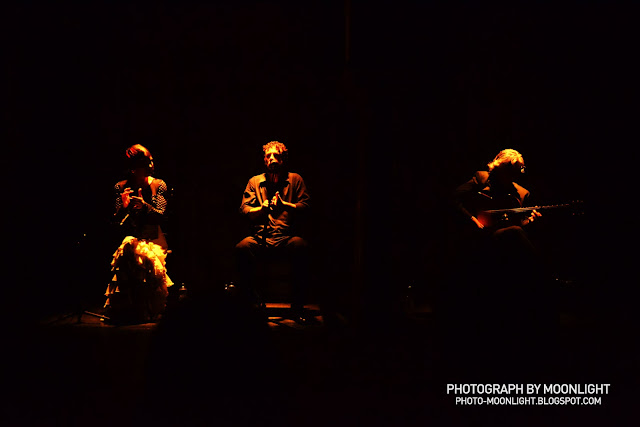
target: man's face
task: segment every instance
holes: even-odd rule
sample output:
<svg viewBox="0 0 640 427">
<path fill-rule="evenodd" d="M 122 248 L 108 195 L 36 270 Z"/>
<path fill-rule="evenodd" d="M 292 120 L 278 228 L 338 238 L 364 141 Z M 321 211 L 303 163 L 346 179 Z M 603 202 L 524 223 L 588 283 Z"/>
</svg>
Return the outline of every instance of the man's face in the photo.
<svg viewBox="0 0 640 427">
<path fill-rule="evenodd" d="M 509 170 L 510 174 L 514 177 L 514 179 L 518 177 L 525 172 L 525 168 L 524 164 L 519 163 L 515 163 L 513 164 L 509 164 Z"/>
<path fill-rule="evenodd" d="M 274 172 L 278 171 L 281 167 L 283 162 L 283 157 L 279 150 L 275 147 L 273 147 L 268 149 L 265 153 L 264 159 L 266 167 L 269 171 Z"/>
<path fill-rule="evenodd" d="M 523 174 L 525 170 L 525 165 L 517 163 L 513 164 L 509 163 L 505 163 L 493 169 L 496 173 L 492 174 L 504 183 L 509 183 L 516 180 Z"/>
</svg>

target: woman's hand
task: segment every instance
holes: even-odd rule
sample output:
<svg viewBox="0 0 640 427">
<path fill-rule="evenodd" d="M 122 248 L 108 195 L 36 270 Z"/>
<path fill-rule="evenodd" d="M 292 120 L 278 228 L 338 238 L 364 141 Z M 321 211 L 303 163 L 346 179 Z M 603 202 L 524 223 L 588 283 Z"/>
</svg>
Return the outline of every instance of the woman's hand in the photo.
<svg viewBox="0 0 640 427">
<path fill-rule="evenodd" d="M 123 207 L 126 208 L 128 207 L 131 201 L 131 199 L 130 194 L 134 191 L 130 188 L 128 187 L 124 189 L 124 190 L 121 194 L 121 198 Z"/>
<path fill-rule="evenodd" d="M 142 194 L 142 190 L 140 187 L 138 190 L 138 196 L 128 196 L 132 204 L 132 208 L 138 210 L 143 208 L 146 204 L 146 203 L 143 198 Z"/>
</svg>

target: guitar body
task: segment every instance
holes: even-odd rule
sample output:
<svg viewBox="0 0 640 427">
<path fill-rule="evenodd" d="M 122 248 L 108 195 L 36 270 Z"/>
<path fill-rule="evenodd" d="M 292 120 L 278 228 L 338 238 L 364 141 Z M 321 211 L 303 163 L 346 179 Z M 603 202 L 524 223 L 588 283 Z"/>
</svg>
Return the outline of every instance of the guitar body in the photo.
<svg viewBox="0 0 640 427">
<path fill-rule="evenodd" d="M 499 229 L 515 225 L 520 225 L 523 218 L 521 213 L 512 212 L 512 210 L 517 209 L 522 207 L 522 203 L 518 194 L 506 193 L 508 194 L 492 194 L 488 191 L 482 191 L 477 193 L 474 212 L 475 217 L 484 225 L 486 231 L 492 232 Z"/>
<path fill-rule="evenodd" d="M 521 226 L 534 209 L 539 212 L 543 210 L 554 209 L 561 211 L 567 211 L 572 215 L 581 215 L 581 201 L 574 201 L 569 203 L 556 205 L 524 207 L 529 197 L 529 191 L 515 182 L 501 186 L 489 184 L 489 173 L 485 171 L 478 171 L 471 180 L 456 189 L 456 202 L 458 207 L 464 215 L 464 229 L 468 231 L 472 230 L 477 231 L 481 230 L 474 223 L 468 220 L 469 216 L 475 217 L 483 226 L 482 230 L 483 234 L 491 233 L 499 229 L 511 226 Z"/>
</svg>

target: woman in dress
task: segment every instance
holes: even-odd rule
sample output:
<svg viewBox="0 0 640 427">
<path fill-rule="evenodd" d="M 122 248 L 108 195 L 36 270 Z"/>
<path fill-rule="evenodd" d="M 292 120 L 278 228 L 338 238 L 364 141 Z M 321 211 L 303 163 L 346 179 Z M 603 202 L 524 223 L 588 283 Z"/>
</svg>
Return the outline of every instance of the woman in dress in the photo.
<svg viewBox="0 0 640 427">
<path fill-rule="evenodd" d="M 138 322 L 153 321 L 164 309 L 169 288 L 173 284 L 166 273 L 166 257 L 169 252 L 167 242 L 161 227 L 165 219 L 167 186 L 163 180 L 153 177 L 154 169 L 153 158 L 149 150 L 139 143 L 128 148 L 125 153 L 128 166 L 128 177 L 115 185 L 115 205 L 114 222 L 125 237 L 113 256 L 112 265 L 113 277 L 106 290 L 107 301 L 105 305 L 110 313 L 110 318 L 130 322 Z"/>
</svg>

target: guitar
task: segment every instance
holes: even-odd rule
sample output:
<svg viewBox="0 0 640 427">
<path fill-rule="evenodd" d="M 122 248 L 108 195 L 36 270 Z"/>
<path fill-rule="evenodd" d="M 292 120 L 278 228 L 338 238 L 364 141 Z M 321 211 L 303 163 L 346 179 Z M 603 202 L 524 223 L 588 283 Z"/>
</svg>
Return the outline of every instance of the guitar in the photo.
<svg viewBox="0 0 640 427">
<path fill-rule="evenodd" d="M 514 208 L 479 210 L 476 216 L 481 223 L 487 228 L 494 229 L 505 227 L 511 225 L 520 225 L 523 216 L 533 211 L 554 210 L 567 210 L 571 216 L 579 215 L 583 215 L 582 205 L 582 201 L 573 201 L 568 203 L 542 206 L 518 207 Z"/>
</svg>

